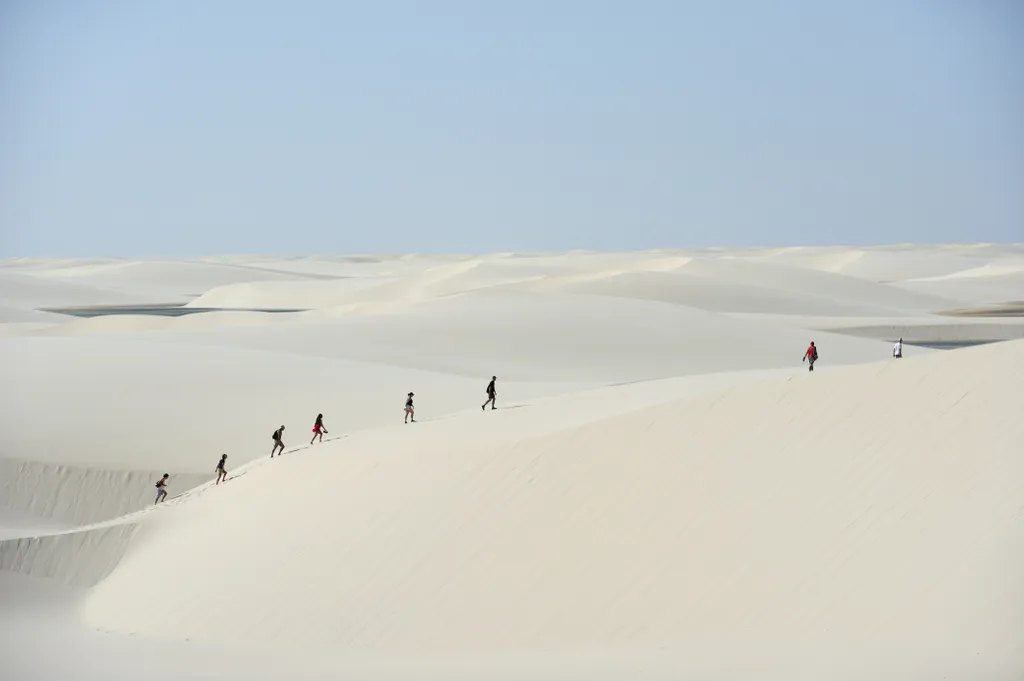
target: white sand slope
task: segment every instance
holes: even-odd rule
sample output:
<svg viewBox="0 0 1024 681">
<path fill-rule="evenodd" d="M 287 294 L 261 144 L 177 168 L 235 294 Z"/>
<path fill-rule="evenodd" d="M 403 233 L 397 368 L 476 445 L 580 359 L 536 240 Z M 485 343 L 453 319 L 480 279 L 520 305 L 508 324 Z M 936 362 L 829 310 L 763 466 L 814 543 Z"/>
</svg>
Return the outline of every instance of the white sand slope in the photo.
<svg viewBox="0 0 1024 681">
<path fill-rule="evenodd" d="M 67 306 L 140 304 L 147 302 L 144 297 L 131 290 L 105 290 L 87 285 L 75 284 L 28 274 L 15 270 L 0 269 L 0 303 L 4 308 L 31 311 L 37 308 Z"/>
<path fill-rule="evenodd" d="M 220 262 L 213 260 L 151 260 L 112 259 L 99 261 L 69 261 L 30 263 L 22 262 L 18 271 L 31 274 L 58 285 L 95 288 L 109 291 L 130 290 L 136 300 L 147 303 L 162 302 L 185 302 L 216 286 L 256 281 L 278 281 L 301 280 L 326 276 L 307 272 L 301 273 L 276 269 L 273 264 L 251 261 L 242 263 Z"/>
<path fill-rule="evenodd" d="M 1010 343 L 759 384 L 657 406 L 539 438 L 457 439 L 458 420 L 505 417 L 470 413 L 441 427 L 396 428 L 254 468 L 238 482 L 156 518 L 112 575 L 94 589 L 86 605 L 96 626 L 151 635 L 400 652 L 661 646 L 684 640 L 801 639 L 823 632 L 850 640 L 915 638 L 938 644 L 1024 654 L 1019 634 L 1023 627 L 1019 510 L 1024 501 L 1023 421 L 1024 342 Z M 175 584 L 175 598 L 166 598 L 160 584 Z"/>
<path fill-rule="evenodd" d="M 147 678 L 161 679 L 680 678 L 1021 678 L 1024 548 L 1020 538 L 1024 388 L 1023 245 L 980 245 L 464 255 L 232 256 L 191 260 L 19 260 L 0 263 L 0 379 L 6 399 L 0 418 L 0 679 Z M 39 310 L 75 306 L 133 306 L 122 314 L 83 319 Z M 74 666 L 28 653 L 39 639 L 76 654 Z M 146 307 L 172 303 L 219 311 L 154 317 Z M 483 387 L 497 373 L 500 410 L 481 413 Z M 270 432 L 283 422 L 289 453 L 269 461 Z M 324 443 L 308 447 L 313 417 L 322 411 L 330 433 Z M 170 501 L 153 507 L 154 481 L 171 472 Z M 401 424 L 404 395 L 416 391 L 418 424 Z M 812 338 L 822 353 L 813 375 L 799 359 Z M 214 463 L 228 452 L 229 481 L 213 486 Z M 921 346 L 994 341 L 1007 341 L 952 351 Z M 902 335 L 906 358 L 891 360 L 891 342 Z"/>
</svg>

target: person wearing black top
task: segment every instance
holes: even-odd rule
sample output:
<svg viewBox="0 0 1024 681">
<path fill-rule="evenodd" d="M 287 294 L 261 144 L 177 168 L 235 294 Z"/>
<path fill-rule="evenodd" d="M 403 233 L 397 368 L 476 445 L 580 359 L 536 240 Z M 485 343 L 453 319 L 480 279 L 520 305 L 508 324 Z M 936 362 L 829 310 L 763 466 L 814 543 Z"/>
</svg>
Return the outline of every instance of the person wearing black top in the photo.
<svg viewBox="0 0 1024 681">
<path fill-rule="evenodd" d="M 484 411 L 488 404 L 490 404 L 492 409 L 496 409 L 496 387 L 495 389 L 496 376 L 492 376 L 492 378 L 486 389 L 486 393 L 488 396 L 488 400 L 480 407 Z"/>
<path fill-rule="evenodd" d="M 414 392 L 409 392 L 405 404 L 405 423 L 408 423 L 410 420 L 415 423 L 413 400 Z"/>
<path fill-rule="evenodd" d="M 217 479 L 215 484 L 219 485 L 219 481 L 226 480 L 226 464 L 227 454 L 223 454 L 219 461 L 216 467 L 215 471 L 217 474 Z"/>
<path fill-rule="evenodd" d="M 272 450 L 271 459 L 280 447 L 280 454 L 283 454 L 284 446 L 282 439 L 285 426 L 281 425 L 279 429 L 274 432 L 272 437 L 274 441 L 274 446 Z"/>
<path fill-rule="evenodd" d="M 155 503 L 160 503 L 166 498 L 167 494 L 166 486 L 169 478 L 169 474 L 165 473 L 155 486 L 158 490 Z"/>
</svg>

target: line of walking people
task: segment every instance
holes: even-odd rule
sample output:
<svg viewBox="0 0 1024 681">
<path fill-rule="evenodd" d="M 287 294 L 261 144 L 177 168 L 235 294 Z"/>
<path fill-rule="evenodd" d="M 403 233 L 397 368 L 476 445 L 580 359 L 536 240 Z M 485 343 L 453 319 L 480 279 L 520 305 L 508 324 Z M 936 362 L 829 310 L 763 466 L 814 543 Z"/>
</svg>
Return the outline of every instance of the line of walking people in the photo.
<svg viewBox="0 0 1024 681">
<path fill-rule="evenodd" d="M 285 447 L 283 440 L 285 426 L 281 425 L 272 435 L 273 445 L 270 457 L 279 456 L 284 453 Z M 483 412 L 489 404 L 492 410 L 496 408 L 496 375 L 492 377 L 485 390 L 488 399 L 480 406 Z M 323 422 L 323 413 L 317 415 L 312 431 L 313 435 L 310 445 L 317 441 L 322 442 L 324 434 L 329 433 Z M 814 365 L 818 358 L 818 349 L 812 340 L 801 361 L 808 363 L 808 371 L 814 371 Z M 414 392 L 409 391 L 405 403 L 405 414 L 404 423 L 415 422 Z M 215 469 L 217 485 L 227 477 L 226 468 L 227 453 L 222 455 Z M 167 493 L 166 488 L 169 478 L 169 474 L 165 474 L 156 484 L 158 492 L 155 504 L 165 500 Z M 901 358 L 903 354 L 903 342 L 902 337 L 896 342 L 893 351 L 894 358 Z"/>
<path fill-rule="evenodd" d="M 286 428 L 283 424 L 272 433 L 273 445 L 270 458 L 282 455 L 285 449 L 283 438 Z M 323 422 L 323 414 L 319 413 L 316 418 L 312 429 L 313 435 L 310 445 L 318 441 L 323 442 L 323 435 L 329 433 Z M 492 377 L 485 390 L 488 398 L 480 408 L 484 411 L 489 404 L 492 410 L 496 408 L 496 375 Z M 226 466 L 228 454 L 222 454 L 215 468 L 216 478 L 216 486 L 227 479 Z M 167 486 L 170 475 L 165 473 L 156 484 L 157 492 L 155 503 L 161 503 L 167 497 Z M 405 418 L 404 423 L 415 422 L 414 392 L 408 392 L 405 404 Z"/>
</svg>

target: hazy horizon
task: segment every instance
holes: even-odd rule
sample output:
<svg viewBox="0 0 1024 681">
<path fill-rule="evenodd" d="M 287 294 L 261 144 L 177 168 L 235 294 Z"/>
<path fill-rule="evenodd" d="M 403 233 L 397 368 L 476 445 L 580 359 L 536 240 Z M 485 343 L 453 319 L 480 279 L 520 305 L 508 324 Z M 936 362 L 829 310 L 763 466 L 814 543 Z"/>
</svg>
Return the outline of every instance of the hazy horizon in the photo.
<svg viewBox="0 0 1024 681">
<path fill-rule="evenodd" d="M 847 244 L 842 243 L 810 245 L 804 244 L 754 245 L 746 246 L 680 246 L 625 249 L 577 248 L 557 249 L 519 249 L 499 251 L 402 251 L 380 250 L 284 252 L 260 251 L 212 252 L 183 255 L 152 253 L 141 254 L 135 253 L 52 256 L 43 254 L 17 255 L 0 257 L 0 261 L 33 260 L 169 260 L 184 261 L 226 258 L 338 258 L 423 256 L 428 257 L 482 257 L 506 254 L 517 256 L 583 254 L 623 254 L 653 252 L 733 252 L 814 249 L 829 250 L 880 250 L 932 248 L 936 249 L 991 246 L 1024 247 L 1024 241 L 951 241 L 934 243 L 920 242 Z"/>
</svg>

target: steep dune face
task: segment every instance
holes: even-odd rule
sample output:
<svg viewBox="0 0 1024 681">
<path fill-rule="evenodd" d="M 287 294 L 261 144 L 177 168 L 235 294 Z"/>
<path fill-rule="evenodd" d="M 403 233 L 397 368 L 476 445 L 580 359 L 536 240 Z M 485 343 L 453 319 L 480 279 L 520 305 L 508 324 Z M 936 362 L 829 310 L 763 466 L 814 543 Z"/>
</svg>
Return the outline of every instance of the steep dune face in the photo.
<svg viewBox="0 0 1024 681">
<path fill-rule="evenodd" d="M 0 458 L 0 511 L 9 510 L 35 518 L 55 521 L 62 524 L 81 525 L 102 521 L 140 510 L 153 503 L 156 491 L 153 486 L 165 471 L 93 467 Z M 169 485 L 170 490 L 186 490 L 210 479 L 210 474 L 187 474 L 175 474 Z"/>
<path fill-rule="evenodd" d="M 132 522 L 119 522 L 113 524 L 29 537 L 10 538 L 0 542 L 0 572 L 19 573 L 42 579 L 51 579 L 69 587 L 84 588 L 89 587 L 101 581 L 119 564 L 139 527 Z"/>
<path fill-rule="evenodd" d="M 757 383 L 641 409 L 539 437 L 453 438 L 459 419 L 381 430 L 251 469 L 245 477 L 147 523 L 116 570 L 90 593 L 84 612 L 96 627 L 151 635 L 349 650 L 458 652 L 672 645 L 675 641 L 788 641 L 826 634 L 848 642 L 908 640 L 966 650 L 972 646 L 1024 658 L 1018 633 L 1024 629 L 1020 509 L 1024 501 L 1024 419 L 1024 342 L 1014 342 Z"/>
</svg>

